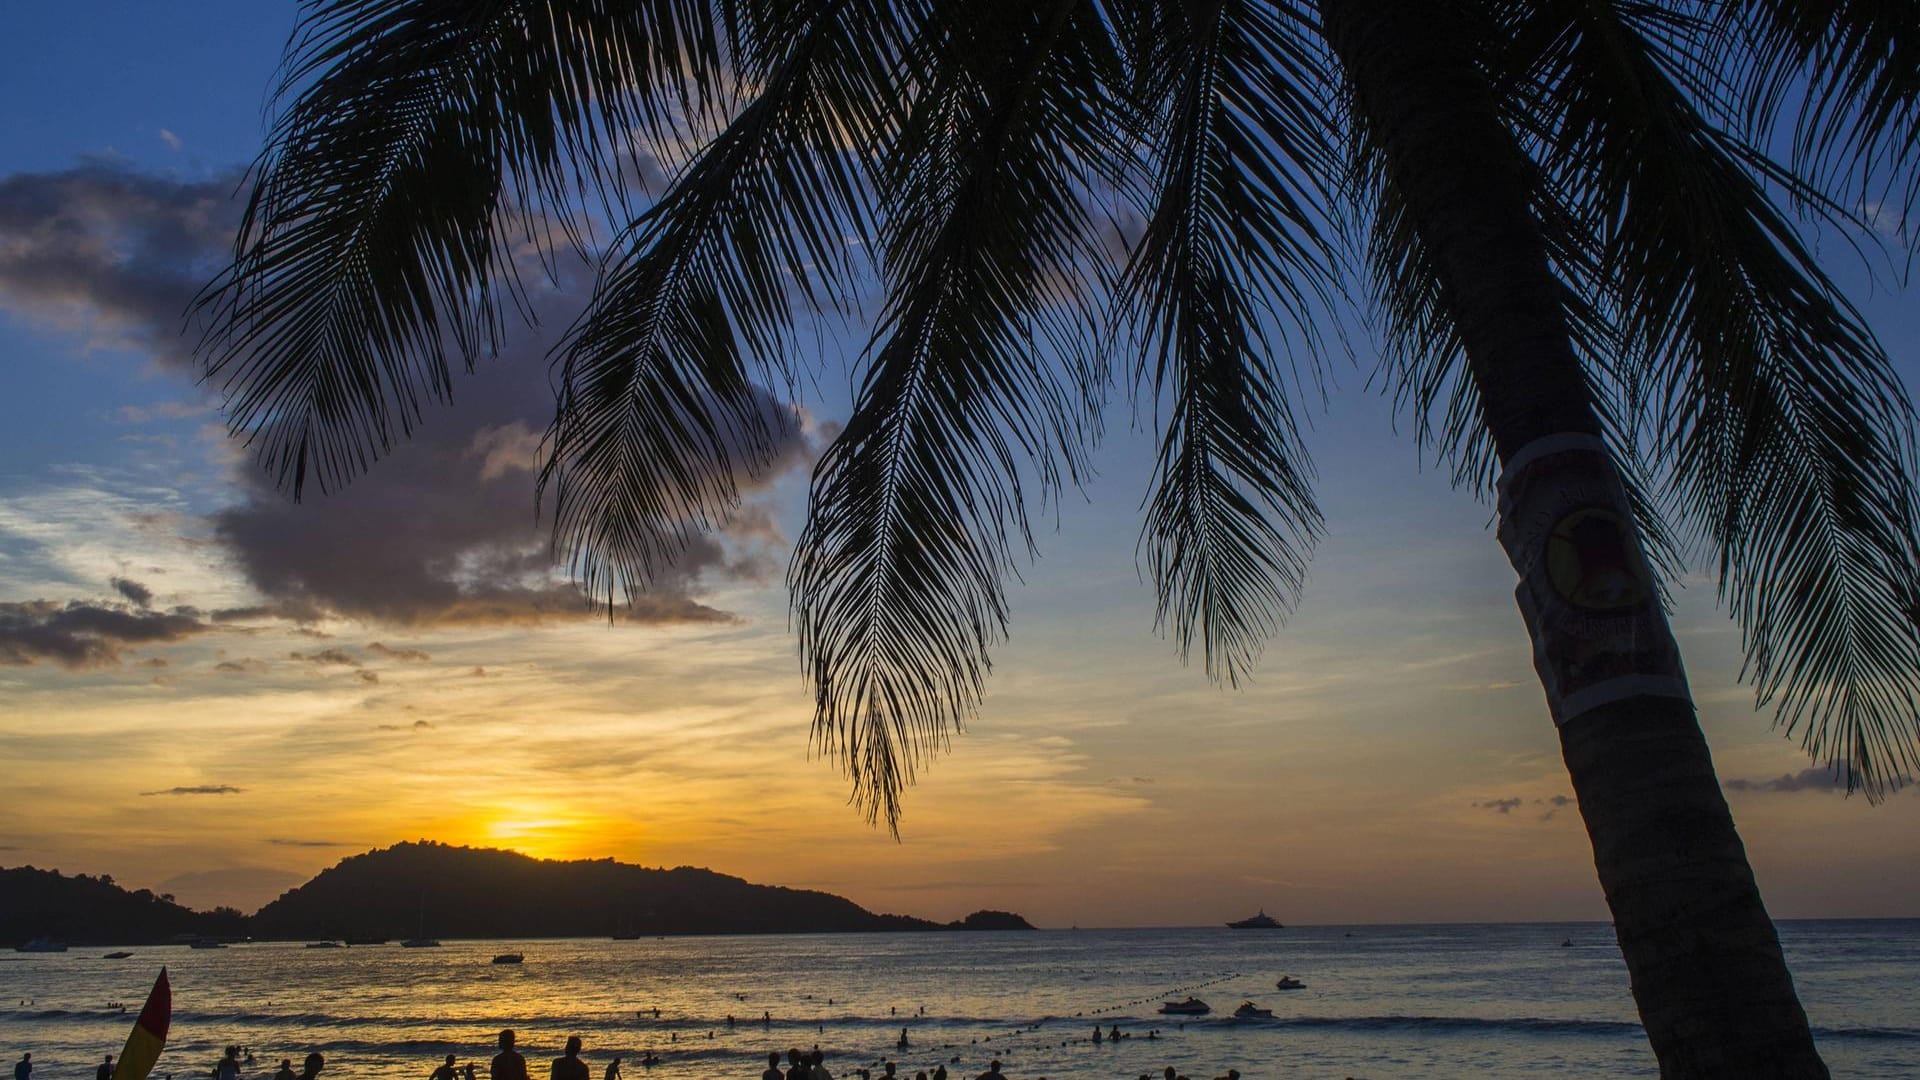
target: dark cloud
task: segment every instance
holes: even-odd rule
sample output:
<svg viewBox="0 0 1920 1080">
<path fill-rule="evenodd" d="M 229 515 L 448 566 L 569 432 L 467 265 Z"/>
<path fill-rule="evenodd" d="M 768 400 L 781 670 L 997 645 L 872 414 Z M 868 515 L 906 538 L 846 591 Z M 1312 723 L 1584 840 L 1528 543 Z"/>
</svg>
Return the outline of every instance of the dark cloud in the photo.
<svg viewBox="0 0 1920 1080">
<path fill-rule="evenodd" d="M 361 846 L 357 843 L 315 839 L 293 838 L 268 838 L 265 842 L 271 845 L 300 848 L 349 848 Z"/>
<path fill-rule="evenodd" d="M 149 607 L 153 596 L 152 590 L 140 583 L 126 578 L 114 577 L 109 580 L 112 587 L 126 599 L 141 608 Z"/>
<path fill-rule="evenodd" d="M 366 646 L 368 652 L 393 660 L 405 662 L 426 662 L 431 660 L 431 656 L 423 650 L 414 648 L 389 646 L 377 641 Z"/>
<path fill-rule="evenodd" d="M 1829 770 L 1816 767 L 1810 767 L 1797 773 L 1789 773 L 1770 779 L 1756 779 L 1736 778 L 1725 781 L 1723 786 L 1729 791 L 1754 792 L 1789 793 L 1809 791 L 1845 791 L 1844 778 Z"/>
<path fill-rule="evenodd" d="M 360 667 L 361 661 L 344 650 L 336 647 L 313 653 L 289 652 L 288 659 L 325 666 L 327 665 Z"/>
<path fill-rule="evenodd" d="M 549 534 L 535 514 L 534 484 L 542 437 L 555 405 L 545 353 L 582 307 L 592 285 L 587 266 L 568 263 L 555 283 L 530 272 L 530 307 L 543 329 L 518 332 L 477 375 L 456 380 L 453 404 L 431 407 L 414 436 L 344 490 L 293 504 L 249 461 L 235 460 L 239 500 L 212 517 L 214 536 L 265 600 L 260 605 L 214 612 L 214 622 L 274 619 L 304 625 L 335 617 L 397 627 L 528 624 L 606 616 L 554 570 Z M 237 175 L 192 183 L 99 162 L 63 172 L 19 175 L 0 181 L 0 306 L 111 333 L 117 343 L 146 351 L 174 370 L 191 370 L 197 327 L 183 327 L 183 310 L 226 258 L 237 217 Z M 770 515 L 749 502 L 719 536 L 700 536 L 622 619 L 653 623 L 722 621 L 730 617 L 696 598 L 714 584 L 767 578 L 778 563 L 766 553 L 779 539 Z M 811 454 L 796 414 L 764 393 L 763 409 L 785 435 L 768 470 L 734 479 L 749 497 Z"/>
<path fill-rule="evenodd" d="M 245 789 L 236 786 L 222 784 L 214 785 L 180 786 L 168 789 L 139 792 L 143 796 L 190 796 L 235 794 L 242 793 Z"/>
<path fill-rule="evenodd" d="M 1487 809 L 1504 815 L 1509 813 L 1523 805 L 1524 800 L 1518 797 L 1510 797 L 1490 800 L 1471 804 L 1474 808 Z"/>
<path fill-rule="evenodd" d="M 549 532 L 535 511 L 534 482 L 540 460 L 540 434 L 553 405 L 544 363 L 533 355 L 507 358 L 460 385 L 455 405 L 431 414 L 416 438 L 341 491 L 293 503 L 275 490 L 262 472 L 245 464 L 239 480 L 246 499 L 215 516 L 215 531 L 255 587 L 283 610 L 329 614 L 389 626 L 527 625 L 607 616 L 555 570 Z M 772 562 L 763 555 L 776 531 L 767 515 L 750 507 L 736 518 L 725 542 L 714 536 L 697 536 L 678 560 L 620 619 L 642 623 L 715 622 L 730 617 L 695 598 L 708 583 L 764 579 Z M 790 433 L 774 472 L 807 460 L 797 416 L 776 417 Z M 759 490 L 761 483 L 743 476 L 736 479 L 747 492 Z M 767 399 L 770 414 L 782 408 Z"/>
<path fill-rule="evenodd" d="M 225 673 L 248 674 L 264 673 L 269 669 L 269 665 L 263 661 L 256 659 L 246 658 L 238 660 L 222 661 L 214 665 L 214 670 Z"/>
<path fill-rule="evenodd" d="M 0 602 L 0 666 L 25 666 L 44 660 L 73 671 L 119 665 L 124 648 L 132 646 L 173 643 L 212 629 L 191 608 L 177 608 L 170 612 L 137 609 L 129 606 L 73 601 L 64 604 L 46 600 Z"/>
<path fill-rule="evenodd" d="M 362 670 L 356 673 L 362 681 L 372 684 L 377 684 L 381 681 L 377 672 L 366 670 Z"/>
<path fill-rule="evenodd" d="M 201 182 L 185 182 L 108 162 L 91 162 L 67 171 L 17 174 L 0 179 L 0 306 L 83 330 L 104 345 L 137 349 L 176 370 L 192 370 L 193 335 L 182 333 L 184 311 L 229 248 L 238 218 L 237 173 Z"/>
<path fill-rule="evenodd" d="M 420 731 L 433 729 L 434 725 L 429 721 L 423 719 L 414 721 L 410 725 L 392 724 L 384 724 L 376 725 L 375 730 L 384 731 Z"/>
</svg>

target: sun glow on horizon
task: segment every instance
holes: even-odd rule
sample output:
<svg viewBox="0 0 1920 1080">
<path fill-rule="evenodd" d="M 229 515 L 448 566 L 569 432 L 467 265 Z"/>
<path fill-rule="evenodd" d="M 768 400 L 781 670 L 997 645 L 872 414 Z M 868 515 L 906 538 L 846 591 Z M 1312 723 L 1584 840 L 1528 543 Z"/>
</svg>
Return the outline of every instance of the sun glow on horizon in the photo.
<svg viewBox="0 0 1920 1080">
<path fill-rule="evenodd" d="M 638 851 L 638 828 L 632 821 L 602 814 L 581 813 L 557 806 L 528 802 L 498 806 L 479 813 L 458 832 L 467 844 L 508 849 L 538 859 L 567 860 L 612 857 L 630 860 Z"/>
</svg>

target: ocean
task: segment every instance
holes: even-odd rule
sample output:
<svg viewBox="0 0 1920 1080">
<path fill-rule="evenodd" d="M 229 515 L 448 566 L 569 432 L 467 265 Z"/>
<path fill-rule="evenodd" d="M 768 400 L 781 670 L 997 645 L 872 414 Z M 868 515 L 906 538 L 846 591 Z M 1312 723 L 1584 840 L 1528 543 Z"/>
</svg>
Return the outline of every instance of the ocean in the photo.
<svg viewBox="0 0 1920 1080">
<path fill-rule="evenodd" d="M 174 990 L 174 1030 L 155 1077 L 204 1077 L 227 1043 L 252 1048 L 249 1080 L 316 1049 L 326 1056 L 326 1079 L 424 1080 L 446 1053 L 477 1064 L 482 1078 L 499 1029 L 513 1027 L 537 1078 L 568 1035 L 581 1035 L 596 1079 L 611 1056 L 623 1056 L 626 1080 L 759 1077 L 767 1051 L 819 1047 L 839 1080 L 894 1059 L 905 1078 L 941 1062 L 968 1080 L 999 1056 L 1010 1080 L 1127 1080 L 1171 1066 L 1198 1080 L 1238 1069 L 1245 1078 L 1657 1076 L 1630 998 L 1626 970 L 1605 923 L 1150 930 L 698 937 L 664 939 L 450 942 L 440 949 L 403 949 L 397 944 L 320 950 L 285 943 L 236 945 L 223 950 L 133 946 L 130 960 L 102 959 L 109 947 L 78 948 L 63 954 L 0 954 L 0 1051 L 7 1064 L 32 1051 L 35 1080 L 88 1080 L 104 1052 L 117 1053 L 159 967 L 167 965 Z M 1835 1077 L 1920 1077 L 1920 921 L 1786 921 L 1779 928 L 1803 1000 Z M 1212 1015 L 1184 1020 L 1156 1014 L 1160 1002 L 1191 995 L 1212 1004 Z M 1236 1021 L 1231 1013 L 1245 999 L 1274 1010 L 1274 1020 Z M 1131 1035 L 1118 1042 L 1090 1043 L 1095 1024 Z M 503 951 L 524 953 L 522 965 L 490 964 Z M 1281 975 L 1301 979 L 1304 989 L 1276 991 Z M 664 1060 L 649 1070 L 638 1063 L 648 1049 Z M 912 1048 L 895 1049 L 903 1027 Z"/>
</svg>

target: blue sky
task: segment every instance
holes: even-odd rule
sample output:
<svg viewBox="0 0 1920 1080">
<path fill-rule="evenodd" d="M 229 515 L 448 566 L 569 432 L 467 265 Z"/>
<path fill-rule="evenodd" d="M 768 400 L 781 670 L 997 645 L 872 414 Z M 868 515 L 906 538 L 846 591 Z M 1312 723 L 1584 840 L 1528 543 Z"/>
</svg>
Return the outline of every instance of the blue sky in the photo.
<svg viewBox="0 0 1920 1080">
<path fill-rule="evenodd" d="M 709 865 L 756 880 L 833 889 L 874 907 L 949 918 L 981 906 L 1014 907 L 1047 924 L 1208 923 L 1264 906 L 1291 921 L 1604 918 L 1604 909 L 1537 685 L 1488 508 L 1423 460 L 1358 358 L 1311 421 L 1328 528 L 1300 609 L 1243 691 L 1213 688 L 1157 637 L 1133 550 L 1151 453 L 1118 394 L 1095 478 L 1048 517 L 980 718 L 909 798 L 901 843 L 869 829 L 845 803 L 841 777 L 806 753 L 809 701 L 794 658 L 779 571 L 803 510 L 805 460 L 844 401 L 830 378 L 787 470 L 751 491 L 750 514 L 639 617 L 615 626 L 550 616 L 550 582 L 534 570 L 529 441 L 539 433 L 539 334 L 524 335 L 388 463 L 379 483 L 295 508 L 268 492 L 226 439 L 164 316 L 182 281 L 213 271 L 228 193 L 263 137 L 265 99 L 294 12 L 283 4 L 21 6 L 0 36 L 0 193 L 53 201 L 82 242 L 49 254 L 45 270 L 0 284 L 0 602 L 136 601 L 115 578 L 152 593 L 151 605 L 237 612 L 319 595 L 333 607 L 308 625 L 245 621 L 133 648 L 88 667 L 0 667 L 0 746 L 22 780 L 0 791 L 1 860 L 100 872 L 204 902 L 256 903 L 354 850 L 421 836 L 556 854 Z M 1675 619 L 1723 779 L 1776 915 L 1920 915 L 1920 799 L 1901 793 L 1876 807 L 1799 780 L 1808 763 L 1740 688 L 1737 632 L 1714 607 L 1711 578 L 1686 580 Z M 1872 290 L 1836 236 L 1824 245 L 1913 386 L 1920 368 L 1911 298 L 1885 283 Z M 436 550 L 513 569 L 486 619 Z M 0 254 L 35 237 L 31 215 L 0 236 Z M 425 535 L 366 537 L 368 521 Z M 574 291 L 550 298 L 559 323 Z"/>
</svg>

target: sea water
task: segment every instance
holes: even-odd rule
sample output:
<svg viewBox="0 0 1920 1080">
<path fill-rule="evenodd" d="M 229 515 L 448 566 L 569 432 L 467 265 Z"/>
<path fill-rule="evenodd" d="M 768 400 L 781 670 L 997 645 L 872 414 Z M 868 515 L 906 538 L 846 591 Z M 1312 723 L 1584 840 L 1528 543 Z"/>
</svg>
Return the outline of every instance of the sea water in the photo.
<svg viewBox="0 0 1920 1080">
<path fill-rule="evenodd" d="M 323 950 L 282 943 L 241 944 L 222 950 L 134 946 L 131 960 L 102 959 L 110 947 L 77 948 L 64 954 L 0 954 L 0 1066 L 33 1052 L 35 1080 L 87 1080 L 103 1054 L 118 1051 L 159 967 L 168 967 L 174 995 L 173 1033 L 155 1076 L 204 1077 L 227 1043 L 251 1047 L 250 1079 L 316 1049 L 326 1056 L 326 1079 L 423 1080 L 445 1054 L 476 1063 L 483 1078 L 498 1030 L 513 1027 L 537 1078 L 569 1035 L 581 1035 L 595 1076 L 617 1054 L 628 1080 L 759 1077 L 768 1051 L 820 1047 L 840 1080 L 893 1059 L 906 1077 L 945 1061 L 954 1077 L 973 1078 L 998 1056 L 1013 1080 L 1127 1080 L 1171 1066 L 1200 1080 L 1237 1068 L 1244 1077 L 1422 1077 L 1657 1076 L 1635 1014 L 1625 966 L 1606 924 L 1295 927 L 1271 932 L 1219 929 L 695 937 L 660 939 L 454 942 L 420 950 L 391 945 Z M 1824 1056 L 1837 1077 L 1920 1077 L 1920 921 L 1783 922 L 1781 938 Z M 1158 1015 L 1159 1004 L 1193 994 L 1214 1007 L 1203 1019 Z M 1274 1020 L 1236 1021 L 1231 1013 L 1245 999 L 1273 1009 Z M 1131 1037 L 1092 1044 L 1095 1024 Z M 524 953 L 521 965 L 492 965 L 501 952 Z M 1302 980 L 1305 989 L 1276 991 L 1282 974 Z M 638 1065 L 648 1049 L 664 1060 L 651 1070 Z M 895 1049 L 903 1027 L 911 1049 Z"/>
</svg>

